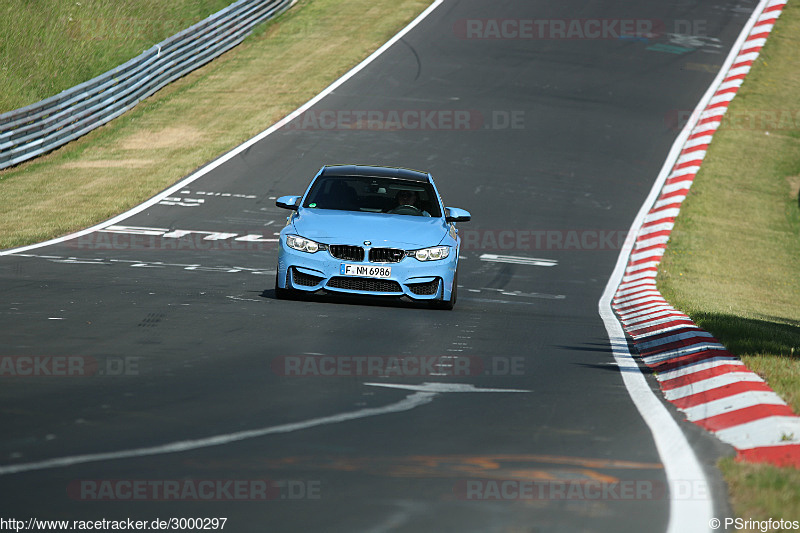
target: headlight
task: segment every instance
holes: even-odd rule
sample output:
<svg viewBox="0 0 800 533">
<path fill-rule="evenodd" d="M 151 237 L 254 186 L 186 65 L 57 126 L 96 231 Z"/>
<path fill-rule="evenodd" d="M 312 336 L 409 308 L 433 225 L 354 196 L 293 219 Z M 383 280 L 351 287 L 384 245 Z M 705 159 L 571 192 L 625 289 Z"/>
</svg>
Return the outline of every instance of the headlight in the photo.
<svg viewBox="0 0 800 533">
<path fill-rule="evenodd" d="M 299 251 L 310 253 L 315 253 L 321 249 L 325 249 L 325 245 L 320 244 L 314 241 L 297 236 L 291 235 L 286 236 L 286 243 L 289 247 Z"/>
<path fill-rule="evenodd" d="M 418 260 L 423 261 L 433 261 L 448 258 L 450 249 L 448 246 L 437 246 L 418 250 L 412 252 L 413 256 Z"/>
</svg>

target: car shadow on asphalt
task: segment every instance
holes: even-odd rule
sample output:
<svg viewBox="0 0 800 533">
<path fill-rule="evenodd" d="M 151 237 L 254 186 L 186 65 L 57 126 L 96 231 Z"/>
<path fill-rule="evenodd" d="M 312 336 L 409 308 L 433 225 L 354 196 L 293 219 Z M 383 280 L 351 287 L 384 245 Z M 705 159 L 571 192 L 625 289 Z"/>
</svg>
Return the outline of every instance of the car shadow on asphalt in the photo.
<svg viewBox="0 0 800 533">
<path fill-rule="evenodd" d="M 312 302 L 347 305 L 412 309 L 433 310 L 431 306 L 427 303 L 413 302 L 402 298 L 392 297 L 354 296 L 338 295 L 328 293 L 316 294 L 294 294 L 289 298 L 282 300 L 277 297 L 274 289 L 266 289 L 259 294 L 261 298 L 281 301 Z"/>
</svg>

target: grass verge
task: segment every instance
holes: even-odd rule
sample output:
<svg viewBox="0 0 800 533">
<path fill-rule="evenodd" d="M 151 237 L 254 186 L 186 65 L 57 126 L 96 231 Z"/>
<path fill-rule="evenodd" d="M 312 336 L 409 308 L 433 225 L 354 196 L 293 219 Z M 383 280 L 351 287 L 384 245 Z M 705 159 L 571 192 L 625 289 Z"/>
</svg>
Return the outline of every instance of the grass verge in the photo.
<svg viewBox="0 0 800 533">
<path fill-rule="evenodd" d="M 686 313 L 702 328 L 710 332 L 763 378 L 800 414 L 800 203 L 800 107 L 800 73 L 796 67 L 796 51 L 800 45 L 800 10 L 793 4 L 787 5 L 763 51 L 722 122 L 678 218 L 658 275 L 658 286 L 667 300 Z M 728 458 L 719 464 L 729 485 L 732 503 L 739 517 L 756 519 L 781 518 L 796 520 L 800 514 L 800 471 L 763 465 L 743 464 Z"/>
<path fill-rule="evenodd" d="M 34 2 L 27 0 L 6 0 L 0 8 L 0 113 L 8 111 L 34 103 L 90 79 L 123 63 L 159 42 L 230 4 L 232 0 L 86 0 L 42 0 Z"/>
<path fill-rule="evenodd" d="M 313 97 L 390 38 L 431 3 L 426 0 L 303 0 L 276 20 L 264 25 L 240 46 L 202 68 L 178 80 L 115 121 L 50 154 L 20 166 L 0 172 L 0 249 L 38 242 L 96 224 L 138 204 L 210 160 L 257 134 Z"/>
</svg>

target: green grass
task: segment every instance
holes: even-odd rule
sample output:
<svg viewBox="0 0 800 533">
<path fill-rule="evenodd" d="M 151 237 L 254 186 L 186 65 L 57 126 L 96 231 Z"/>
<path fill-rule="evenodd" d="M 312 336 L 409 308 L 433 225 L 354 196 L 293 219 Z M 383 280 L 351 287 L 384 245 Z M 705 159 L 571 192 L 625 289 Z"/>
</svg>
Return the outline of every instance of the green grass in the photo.
<svg viewBox="0 0 800 533">
<path fill-rule="evenodd" d="M 739 516 L 746 519 L 761 520 L 773 519 L 796 520 L 800 517 L 800 470 L 778 468 L 770 465 L 737 463 L 732 459 L 726 459 L 720 462 L 720 467 L 728 482 L 731 495 L 731 503 Z M 757 531 L 755 528 L 742 531 Z"/>
<path fill-rule="evenodd" d="M 763 51 L 721 124 L 678 218 L 658 276 L 659 289 L 668 301 L 691 316 L 700 327 L 710 332 L 757 373 L 800 414 L 800 208 L 798 194 L 800 175 L 800 74 L 796 66 L 796 51 L 800 45 L 800 11 L 791 3 L 785 9 Z M 727 459 L 720 464 L 731 489 L 731 501 L 742 518 L 797 518 L 800 508 L 800 471 L 761 465 L 746 465 Z"/>
<path fill-rule="evenodd" d="M 431 3 L 425 0 L 301 0 L 296 6 L 263 27 L 235 49 L 160 91 L 125 115 L 58 150 L 33 161 L 0 172 L 0 249 L 38 242 L 96 224 L 138 204 L 214 158 L 257 134 L 314 96 L 389 39 Z"/>
<path fill-rule="evenodd" d="M 173 34 L 201 20 L 230 4 L 231 0 L 79 0 L 6 0 L 0 8 L 0 113 L 34 103 L 92 78 L 125 62 Z"/>
</svg>

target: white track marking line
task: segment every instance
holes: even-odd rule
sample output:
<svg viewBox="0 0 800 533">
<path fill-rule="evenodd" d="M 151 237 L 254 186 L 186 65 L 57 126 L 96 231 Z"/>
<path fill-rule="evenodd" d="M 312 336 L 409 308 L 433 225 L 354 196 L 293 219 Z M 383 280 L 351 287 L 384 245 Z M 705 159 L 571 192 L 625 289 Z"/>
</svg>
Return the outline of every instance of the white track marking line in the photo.
<svg viewBox="0 0 800 533">
<path fill-rule="evenodd" d="M 531 392 L 530 390 L 514 389 L 482 388 L 478 388 L 471 384 L 457 383 L 443 383 L 433 382 L 435 383 L 426 382 L 420 385 L 371 382 L 363 384 L 370 386 L 382 387 L 433 393 L 527 393 Z"/>
<path fill-rule="evenodd" d="M 85 463 L 124 459 L 183 452 L 227 444 L 274 434 L 286 433 L 368 417 L 407 411 L 431 402 L 440 393 L 527 393 L 532 391 L 517 389 L 504 389 L 478 388 L 471 384 L 459 383 L 450 383 L 426 382 L 420 385 L 411 385 L 387 383 L 364 383 L 369 386 L 409 390 L 414 392 L 402 400 L 382 407 L 368 408 L 297 422 L 191 440 L 178 441 L 162 445 L 102 453 L 69 456 L 13 465 L 0 466 L 0 476 L 30 471 L 72 466 Z"/>
<path fill-rule="evenodd" d="M 303 105 L 264 131 L 206 165 L 194 173 L 145 202 L 128 211 L 99 224 L 83 230 L 68 235 L 31 245 L 0 251 L 0 256 L 7 255 L 61 243 L 79 237 L 89 234 L 125 220 L 139 213 L 187 188 L 187 186 L 251 147 L 284 126 L 316 104 L 350 79 L 379 57 L 420 23 L 442 4 L 444 0 L 435 0 L 430 6 L 393 37 L 368 57 Z"/>
<path fill-rule="evenodd" d="M 665 406 L 650 387 L 629 350 L 627 340 L 621 323 L 614 314 L 611 306 L 614 295 L 622 282 L 633 277 L 624 275 L 634 245 L 626 240 L 620 253 L 617 263 L 599 302 L 599 312 L 607 330 L 615 360 L 622 370 L 621 376 L 635 405 L 651 431 L 663 463 L 670 491 L 670 512 L 666 533 L 709 532 L 709 520 L 714 517 L 714 508 L 711 491 L 703 469 L 686 437 Z M 677 214 L 677 210 L 664 210 L 654 215 L 649 214 L 650 209 L 656 202 L 667 178 L 672 171 L 687 139 L 699 120 L 695 119 L 688 122 L 676 139 L 647 198 L 641 207 L 628 233 L 637 236 L 645 220 L 657 220 L 664 216 L 664 211 Z M 761 0 L 743 28 L 715 79 L 698 103 L 692 116 L 698 118 L 723 81 L 730 75 L 729 70 L 753 27 L 769 0 Z M 708 494 L 709 498 L 680 498 L 680 483 L 691 480 L 700 494 Z"/>
<path fill-rule="evenodd" d="M 505 263 L 549 267 L 558 265 L 558 261 L 554 260 L 537 258 L 512 256 L 492 254 L 483 254 L 478 258 L 482 261 Z"/>
<path fill-rule="evenodd" d="M 69 456 L 13 465 L 0 466 L 0 476 L 30 471 L 65 467 L 94 462 L 107 461 L 183 452 L 204 448 L 229 444 L 235 442 L 276 434 L 286 433 L 363 418 L 407 411 L 431 402 L 438 393 L 432 392 L 415 392 L 402 400 L 382 407 L 368 408 L 287 424 L 212 436 L 198 439 L 178 441 L 161 445 L 110 452 Z"/>
<path fill-rule="evenodd" d="M 78 264 L 111 265 L 116 263 L 129 265 L 130 267 L 149 268 L 160 268 L 173 267 L 182 268 L 185 270 L 197 270 L 209 272 L 225 272 L 229 273 L 248 272 L 255 274 L 275 275 L 274 268 L 257 268 L 237 266 L 206 266 L 198 264 L 167 263 L 160 261 L 144 261 L 98 258 L 100 259 L 82 259 L 74 257 L 65 258 L 54 256 L 41 256 L 33 254 L 18 254 L 19 257 L 45 259 L 51 262 L 61 264 Z"/>
</svg>

